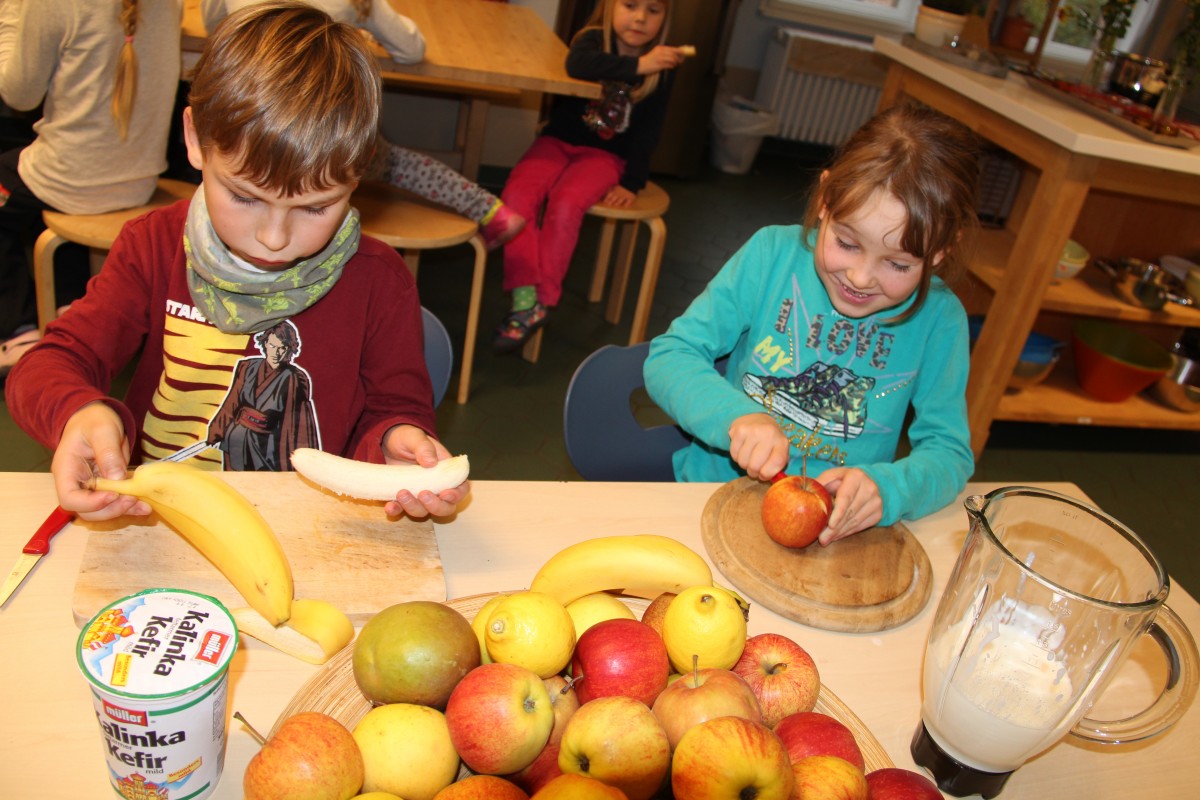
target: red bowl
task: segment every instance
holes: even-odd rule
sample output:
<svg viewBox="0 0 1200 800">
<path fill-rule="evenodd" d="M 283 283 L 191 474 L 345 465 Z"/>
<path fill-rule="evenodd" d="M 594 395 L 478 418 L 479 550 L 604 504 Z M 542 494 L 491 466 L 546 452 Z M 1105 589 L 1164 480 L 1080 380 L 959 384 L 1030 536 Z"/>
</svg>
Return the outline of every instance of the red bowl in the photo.
<svg viewBox="0 0 1200 800">
<path fill-rule="evenodd" d="M 1154 341 L 1123 327 L 1092 320 L 1080 320 L 1074 325 L 1072 339 L 1077 381 L 1087 394 L 1098 400 L 1109 402 L 1120 402 L 1126 400 L 1154 383 L 1172 368 L 1172 360 L 1169 352 Z"/>
</svg>

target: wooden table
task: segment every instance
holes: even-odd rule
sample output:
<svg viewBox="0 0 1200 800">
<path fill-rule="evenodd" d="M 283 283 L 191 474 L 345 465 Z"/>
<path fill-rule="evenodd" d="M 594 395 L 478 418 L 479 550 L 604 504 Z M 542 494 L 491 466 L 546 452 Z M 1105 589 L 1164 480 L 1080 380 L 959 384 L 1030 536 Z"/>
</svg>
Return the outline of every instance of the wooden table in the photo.
<svg viewBox="0 0 1200 800">
<path fill-rule="evenodd" d="M 478 173 L 486 129 L 487 110 L 492 100 L 514 98 L 521 91 L 599 98 L 599 84 L 572 79 L 565 72 L 566 46 L 532 8 L 477 0 L 387 0 L 401 14 L 413 20 L 426 40 L 425 60 L 417 64 L 397 65 L 380 50 L 380 67 L 386 85 L 429 92 L 446 93 L 462 97 L 465 113 L 461 119 L 459 133 L 463 150 L 462 174 L 474 180 Z M 185 49 L 202 49 L 205 33 L 199 14 L 199 0 L 186 0 L 183 27 Z"/>
<path fill-rule="evenodd" d="M 72 657 L 78 632 L 72 620 L 70 600 L 87 534 L 86 526 L 72 525 L 53 540 L 52 549 L 0 613 L 0 637 L 8 646 L 0 672 L 0 703 L 6 723 L 0 731 L 0 753 L 5 754 L 5 797 L 82 798 L 108 794 L 101 743 L 85 683 Z M 717 484 L 638 484 L 476 481 L 468 503 L 453 520 L 436 525 L 449 598 L 526 587 L 541 563 L 564 546 L 593 536 L 652 532 L 675 537 L 703 554 L 698 518 Z M 921 659 L 935 601 L 900 628 L 872 634 L 840 634 L 799 626 L 755 605 L 750 614 L 750 633 L 774 631 L 794 638 L 814 656 L 824 683 L 862 719 L 899 767 L 914 768 L 907 746 L 919 717 Z M 1002 797 L 1071 799 L 1195 796 L 1194 743 L 1200 735 L 1200 708 L 1193 707 L 1173 730 L 1142 745 L 1099 747 L 1069 738 L 1016 772 Z M 315 668 L 245 639 L 232 664 L 230 705 L 264 730 L 268 727 Z M 0 558 L 5 569 L 56 502 L 49 474 L 0 473 Z M 966 532 L 966 514 L 958 501 L 940 512 L 907 524 L 929 554 L 934 573 L 933 598 L 939 598 Z M 231 721 L 225 774 L 214 798 L 241 798 L 241 774 L 257 747 L 239 724 Z M 1176 586 L 1168 602 L 1194 631 L 1200 631 L 1200 605 Z M 1121 677 L 1131 686 L 1149 683 L 1155 671 L 1136 656 Z M 1078 495 L 1072 484 L 1044 484 L 1048 488 Z M 987 492 L 996 485 L 971 484 L 967 493 Z M 294 475 L 280 474 L 279 481 L 297 481 Z M 1114 696 L 1125 694 L 1123 685 L 1114 688 Z"/>
<path fill-rule="evenodd" d="M 1061 364 L 1047 384 L 1007 396 L 1004 389 L 1040 311 L 1091 316 L 1170 327 L 1200 326 L 1200 311 L 1173 305 L 1157 313 L 1120 303 L 1100 280 L 1076 279 L 1051 287 L 1054 265 L 1079 222 L 1108 229 L 1112 252 L 1094 253 L 1110 257 L 1139 254 L 1133 247 L 1158 246 L 1146 258 L 1199 246 L 1200 152 L 1147 142 L 1031 88 L 1022 76 L 993 77 L 925 56 L 886 37 L 875 37 L 875 49 L 891 61 L 880 107 L 887 107 L 907 96 L 950 115 L 1029 165 L 1027 184 L 1006 230 L 984 232 L 972 272 L 995 292 L 983 328 L 973 351 L 967 394 L 972 445 L 977 455 L 982 452 L 993 419 L 1127 426 L 1200 429 L 1200 417 L 1174 411 L 1137 396 L 1125 403 L 1104 403 L 1082 396 L 1070 377 L 1070 363 Z M 1158 237 L 1151 246 L 1132 239 L 1143 234 L 1121 219 L 1080 219 L 1089 194 L 1099 192 L 1135 198 L 1141 204 L 1152 198 L 1151 215 L 1163 214 L 1163 219 L 1148 222 Z"/>
</svg>

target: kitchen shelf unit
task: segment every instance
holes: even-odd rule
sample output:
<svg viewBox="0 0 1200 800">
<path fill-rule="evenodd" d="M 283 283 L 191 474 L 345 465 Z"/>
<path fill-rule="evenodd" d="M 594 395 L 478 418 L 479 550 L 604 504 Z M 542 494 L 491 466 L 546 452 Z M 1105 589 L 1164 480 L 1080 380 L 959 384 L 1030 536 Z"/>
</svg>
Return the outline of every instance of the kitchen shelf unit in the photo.
<svg viewBox="0 0 1200 800">
<path fill-rule="evenodd" d="M 1067 240 L 1071 237 L 1091 196 L 1103 204 L 1107 195 L 1133 199 L 1131 213 L 1157 214 L 1162 202 L 1178 204 L 1177 236 L 1162 242 L 1164 253 L 1194 242 L 1200 224 L 1200 152 L 1148 143 L 1033 90 L 1021 76 L 992 77 L 932 59 L 887 38 L 875 37 L 875 50 L 889 59 L 889 72 L 880 103 L 881 109 L 910 98 L 948 114 L 1023 162 L 1025 169 L 1018 205 L 1003 231 L 984 231 L 971 271 L 993 293 L 982 330 L 973 349 L 967 399 L 972 449 L 981 454 L 994 419 L 1039 422 L 1200 430 L 1200 418 L 1164 407 L 1140 396 L 1118 404 L 1094 402 L 1075 385 L 1068 351 L 1047 382 L 1012 395 L 1005 390 L 1028 334 L 1044 314 L 1097 317 L 1157 327 L 1162 338 L 1186 327 L 1200 327 L 1200 312 L 1176 306 L 1157 313 L 1128 306 L 1113 296 L 1103 281 L 1090 276 L 1052 285 L 1053 269 Z M 1129 237 L 1107 240 L 1104 255 L 1136 255 Z"/>
</svg>

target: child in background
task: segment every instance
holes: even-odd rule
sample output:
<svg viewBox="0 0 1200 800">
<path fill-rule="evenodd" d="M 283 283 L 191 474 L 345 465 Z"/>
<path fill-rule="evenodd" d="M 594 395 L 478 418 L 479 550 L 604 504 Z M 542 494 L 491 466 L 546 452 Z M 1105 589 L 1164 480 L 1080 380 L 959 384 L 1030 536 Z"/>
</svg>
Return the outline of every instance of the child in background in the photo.
<svg viewBox="0 0 1200 800">
<path fill-rule="evenodd" d="M 5 389 L 12 416 L 35 439 L 55 449 L 52 468 L 61 505 L 90 520 L 150 511 L 133 498 L 79 488 L 94 466 L 104 477 L 122 478 L 130 461 L 159 459 L 200 441 L 216 443 L 192 462 L 211 468 L 289 469 L 291 448 L 308 446 L 366 461 L 433 465 L 450 454 L 434 436 L 432 389 L 423 358 L 421 307 L 412 275 L 393 248 L 364 236 L 349 201 L 374 147 L 381 93 L 378 68 L 358 31 L 301 2 L 257 5 L 232 15 L 214 31 L 196 67 L 183 126 L 189 160 L 204 176 L 194 198 L 144 215 L 124 227 L 85 297 L 49 327 L 42 343 L 16 366 Z M 439 494 L 401 492 L 385 506 L 388 514 L 449 514 L 467 491 L 467 483 Z M 142 351 L 124 403 L 106 396 L 113 376 Z"/>
<path fill-rule="evenodd" d="M 377 141 L 375 154 L 364 175 L 363 180 L 386 182 L 436 203 L 447 206 L 481 226 L 480 232 L 489 250 L 497 248 L 517 234 L 525 224 L 525 219 L 514 213 L 495 196 L 438 160 L 387 141 L 381 132 Z M 387 0 L 305 0 L 310 4 L 324 11 L 337 21 L 358 27 L 378 42 L 396 64 L 412 64 L 424 60 L 425 40 L 413 21 L 395 11 Z M 207 31 L 212 31 L 226 15 L 242 8 L 263 2 L 263 0 L 202 0 L 201 9 Z"/>
<path fill-rule="evenodd" d="M 974 469 L 964 401 L 969 362 L 966 312 L 940 276 L 954 276 L 962 269 L 961 239 L 978 227 L 974 207 L 979 170 L 977 139 L 965 127 L 934 111 L 901 105 L 876 115 L 845 144 L 812 193 L 802 226 L 775 226 L 761 230 L 733 256 L 690 307 L 652 342 L 644 370 L 648 394 L 696 440 L 673 457 L 678 480 L 723 482 L 744 474 L 765 481 L 784 471 L 814 475 L 835 497 L 828 526 L 818 539 L 823 545 L 875 525 L 923 516 L 953 501 Z M 912 451 L 895 460 L 899 438 L 910 404 L 915 415 L 907 432 Z M 718 374 L 713 361 L 728 354 L 727 375 Z"/>
<path fill-rule="evenodd" d="M 658 141 L 672 85 L 673 70 L 684 60 L 684 49 L 662 45 L 667 35 L 670 0 L 600 0 L 587 23 L 572 40 L 565 68 L 573 78 L 602 82 L 604 94 L 600 100 L 566 97 L 556 97 L 547 125 L 512 171 L 502 193 L 503 202 L 527 220 L 538 220 L 504 247 L 504 290 L 512 292 L 512 309 L 493 335 L 493 349 L 500 354 L 516 351 L 546 320 L 548 309 L 557 304 L 587 208 L 599 202 L 618 207 L 630 206 L 648 179 L 650 158 Z"/>
<path fill-rule="evenodd" d="M 71 214 L 95 214 L 144 205 L 155 191 L 157 176 L 167 168 L 166 147 L 180 67 L 180 1 L 140 3 L 136 0 L 0 0 L 0 96 L 8 107 L 24 111 L 44 106 L 32 144 L 0 154 L 0 343 L 0 376 L 41 337 L 36 328 L 35 294 L 27 251 L 30 240 L 44 229 L 42 213 L 45 208 Z M 79 287 L 64 284 L 59 300 L 65 304 L 81 293 L 86 274 L 85 258 L 81 258 Z"/>
</svg>

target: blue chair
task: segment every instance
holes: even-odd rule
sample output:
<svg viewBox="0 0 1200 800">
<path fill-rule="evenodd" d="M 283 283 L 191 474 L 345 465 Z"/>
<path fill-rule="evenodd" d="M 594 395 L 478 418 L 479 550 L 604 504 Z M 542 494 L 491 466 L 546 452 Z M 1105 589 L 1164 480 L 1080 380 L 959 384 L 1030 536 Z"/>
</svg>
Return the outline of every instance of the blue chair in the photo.
<svg viewBox="0 0 1200 800">
<path fill-rule="evenodd" d="M 429 310 L 421 307 L 424 336 L 424 356 L 434 392 L 434 407 L 440 405 L 448 387 L 454 363 L 452 344 L 447 330 L 441 321 Z"/>
<path fill-rule="evenodd" d="M 630 403 L 632 393 L 643 386 L 643 365 L 648 352 L 649 342 L 626 346 L 607 345 L 590 354 L 577 368 L 567 389 L 564 405 L 564 438 L 569 457 L 576 470 L 587 480 L 612 481 L 674 481 L 671 454 L 689 444 L 690 438 L 676 425 L 661 425 L 645 428 L 636 419 Z"/>
</svg>

